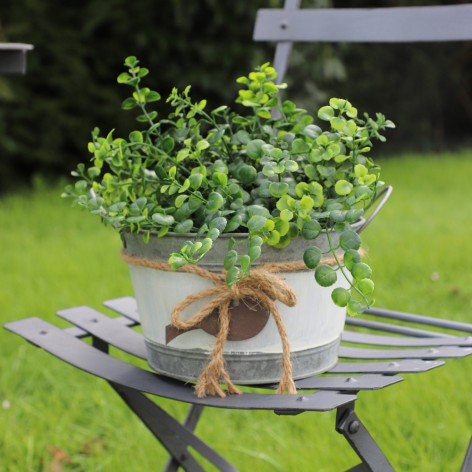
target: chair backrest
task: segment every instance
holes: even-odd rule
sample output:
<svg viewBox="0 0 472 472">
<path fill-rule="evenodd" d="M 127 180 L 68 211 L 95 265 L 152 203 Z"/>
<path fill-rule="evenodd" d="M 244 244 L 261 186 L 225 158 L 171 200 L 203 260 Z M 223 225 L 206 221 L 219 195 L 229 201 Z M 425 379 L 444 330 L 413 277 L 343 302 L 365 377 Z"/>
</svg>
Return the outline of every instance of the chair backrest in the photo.
<svg viewBox="0 0 472 472">
<path fill-rule="evenodd" d="M 277 42 L 274 65 L 279 74 L 278 83 L 283 82 L 293 42 L 374 42 L 378 43 L 411 42 L 438 42 L 472 40 L 472 4 L 465 4 L 442 6 L 399 7 L 377 8 L 340 8 L 300 9 L 300 0 L 285 0 L 284 9 L 262 9 L 258 11 L 254 32 L 254 41 Z"/>
</svg>

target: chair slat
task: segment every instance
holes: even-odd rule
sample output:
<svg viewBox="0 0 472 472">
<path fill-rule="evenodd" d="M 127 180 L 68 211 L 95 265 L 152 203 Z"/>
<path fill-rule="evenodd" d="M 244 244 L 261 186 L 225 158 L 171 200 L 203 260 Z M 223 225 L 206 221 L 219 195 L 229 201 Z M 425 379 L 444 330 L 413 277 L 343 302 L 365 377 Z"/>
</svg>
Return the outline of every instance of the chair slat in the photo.
<svg viewBox="0 0 472 472">
<path fill-rule="evenodd" d="M 351 9 L 262 9 L 258 11 L 254 33 L 255 41 L 347 42 L 418 42 L 429 41 L 434 42 L 472 40 L 472 4 L 459 5 L 419 7 L 398 7 L 365 9 L 361 8 Z"/>
<path fill-rule="evenodd" d="M 122 361 L 96 349 L 88 344 L 68 334 L 64 331 L 38 318 L 34 317 L 5 324 L 6 329 L 20 336 L 62 360 L 80 369 L 111 382 L 142 392 L 189 403 L 230 409 L 263 410 L 277 410 L 281 414 L 288 412 L 317 411 L 329 411 L 357 400 L 357 395 L 339 393 L 335 391 L 321 391 L 299 395 L 281 395 L 249 393 L 242 395 L 230 395 L 225 398 L 213 397 L 199 398 L 195 395 L 192 384 L 188 384 L 161 376 Z"/>
</svg>

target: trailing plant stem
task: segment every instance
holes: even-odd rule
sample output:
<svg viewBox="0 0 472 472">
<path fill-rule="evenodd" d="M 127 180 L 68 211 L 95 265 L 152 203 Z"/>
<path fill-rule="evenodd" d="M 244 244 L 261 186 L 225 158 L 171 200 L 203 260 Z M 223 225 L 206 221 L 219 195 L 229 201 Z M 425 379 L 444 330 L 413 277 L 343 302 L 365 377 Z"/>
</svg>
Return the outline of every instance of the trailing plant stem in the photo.
<svg viewBox="0 0 472 472">
<path fill-rule="evenodd" d="M 332 254 L 337 264 L 337 266 L 340 271 L 345 279 L 348 283 L 351 289 L 355 290 L 362 298 L 366 305 L 369 306 L 369 302 L 366 297 L 352 282 L 344 270 L 345 266 L 339 259 L 336 253 L 336 249 L 333 244 L 332 241 L 329 228 L 326 228 L 326 232 L 327 238 L 329 245 L 331 254 Z"/>
</svg>

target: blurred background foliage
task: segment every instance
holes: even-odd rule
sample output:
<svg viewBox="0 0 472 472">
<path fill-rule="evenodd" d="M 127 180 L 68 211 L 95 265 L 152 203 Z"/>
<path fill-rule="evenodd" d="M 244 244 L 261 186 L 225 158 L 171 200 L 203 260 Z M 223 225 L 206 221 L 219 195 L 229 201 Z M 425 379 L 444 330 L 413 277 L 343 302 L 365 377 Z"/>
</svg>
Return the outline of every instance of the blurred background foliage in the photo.
<svg viewBox="0 0 472 472">
<path fill-rule="evenodd" d="M 206 98 L 214 106 L 231 102 L 237 93 L 235 78 L 248 72 L 253 67 L 273 58 L 273 45 L 252 42 L 252 32 L 257 9 L 283 6 L 283 0 L 253 0 L 249 1 L 209 0 L 190 1 L 182 0 L 69 0 L 66 6 L 62 0 L 17 0 L 0 3 L 0 41 L 32 43 L 36 48 L 28 56 L 27 74 L 23 76 L 0 77 L 0 187 L 4 192 L 25 185 L 37 173 L 47 176 L 68 175 L 78 162 L 87 158 L 87 146 L 92 128 L 97 125 L 104 131 L 116 128 L 116 135 L 127 133 L 135 123 L 133 113 L 120 113 L 120 104 L 128 92 L 126 87 L 118 87 L 115 80 L 127 55 L 136 55 L 151 72 L 147 85 L 166 96 L 174 85 L 181 89 L 191 83 L 194 98 Z M 382 152 L 405 150 L 444 150 L 469 144 L 472 119 L 472 43 L 442 44 L 368 45 L 296 44 L 288 74 L 289 97 L 311 112 L 331 96 L 348 97 L 359 109 L 373 113 L 380 111 L 396 122 L 398 129 L 389 134 L 389 140 Z M 343 0 L 304 0 L 301 7 L 367 7 L 459 3 L 443 1 Z"/>
</svg>

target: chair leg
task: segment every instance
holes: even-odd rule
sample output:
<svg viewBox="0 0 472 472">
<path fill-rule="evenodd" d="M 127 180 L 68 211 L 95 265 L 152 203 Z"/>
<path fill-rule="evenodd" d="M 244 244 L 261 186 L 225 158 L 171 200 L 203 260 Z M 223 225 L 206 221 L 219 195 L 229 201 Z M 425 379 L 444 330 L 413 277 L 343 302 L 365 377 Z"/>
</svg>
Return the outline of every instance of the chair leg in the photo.
<svg viewBox="0 0 472 472">
<path fill-rule="evenodd" d="M 351 446 L 361 459 L 362 463 L 349 470 L 348 472 L 394 472 L 393 468 L 379 447 L 358 417 L 354 411 L 354 403 L 351 403 L 337 409 L 336 430 L 345 437 Z"/>
<path fill-rule="evenodd" d="M 175 462 L 187 472 L 205 472 L 201 465 L 195 459 L 188 449 L 190 447 L 199 453 L 215 466 L 222 472 L 238 472 L 238 470 L 215 451 L 196 436 L 188 429 L 142 393 L 133 389 L 110 382 L 110 384 L 126 403 L 130 408 L 141 420 L 171 455 Z M 198 419 L 199 413 L 197 408 L 191 415 L 190 423 L 196 423 Z"/>
<path fill-rule="evenodd" d="M 468 446 L 464 460 L 464 461 L 460 470 L 460 472 L 472 472 L 472 437 L 471 439 Z"/>
<path fill-rule="evenodd" d="M 188 410 L 186 418 L 184 422 L 184 426 L 191 431 L 194 431 L 201 415 L 204 407 L 200 405 L 192 404 Z M 178 462 L 172 455 L 169 459 L 163 472 L 177 472 L 180 466 Z"/>
</svg>

